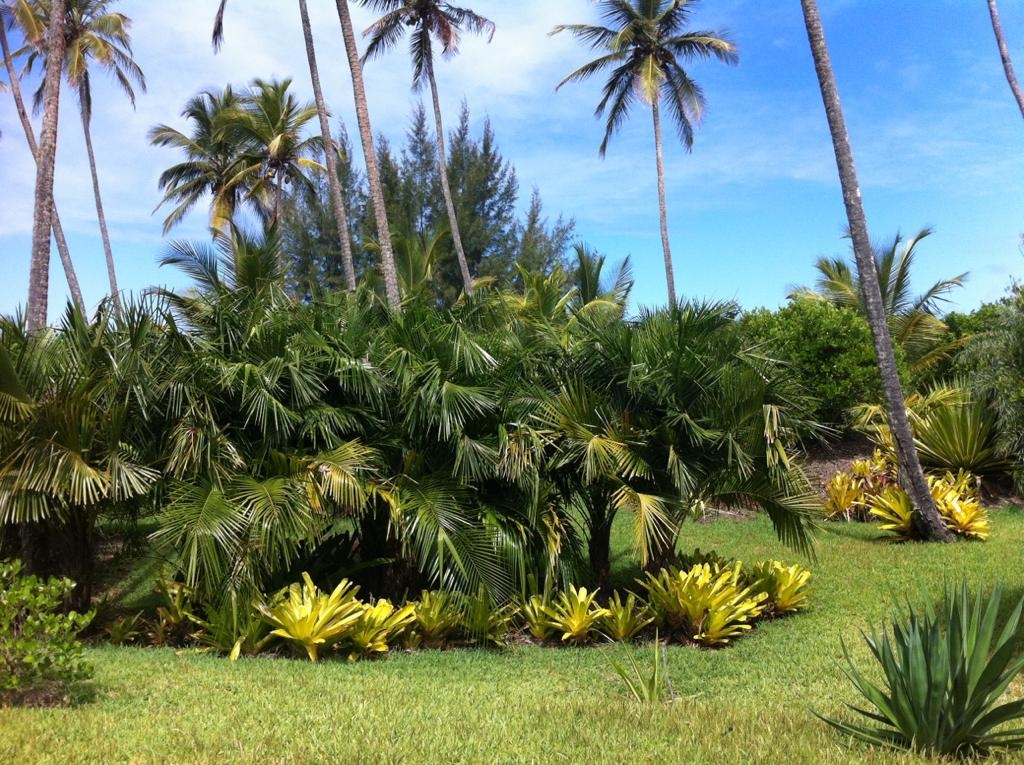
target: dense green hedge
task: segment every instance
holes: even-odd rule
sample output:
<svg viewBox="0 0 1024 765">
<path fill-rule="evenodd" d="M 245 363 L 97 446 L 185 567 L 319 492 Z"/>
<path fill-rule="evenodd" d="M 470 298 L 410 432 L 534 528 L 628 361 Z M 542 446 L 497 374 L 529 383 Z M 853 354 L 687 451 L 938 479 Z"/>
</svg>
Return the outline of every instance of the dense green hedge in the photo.
<svg viewBox="0 0 1024 765">
<path fill-rule="evenodd" d="M 864 318 L 851 309 L 837 308 L 823 301 L 803 301 L 794 302 L 776 311 L 761 309 L 746 313 L 739 323 L 746 342 L 760 346 L 764 354 L 785 362 L 797 380 L 815 400 L 814 408 L 810 415 L 811 420 L 840 427 L 847 426 L 847 409 L 860 403 L 880 401 L 881 392 L 869 326 Z M 906 365 L 898 348 L 897 357 L 902 370 Z"/>
</svg>

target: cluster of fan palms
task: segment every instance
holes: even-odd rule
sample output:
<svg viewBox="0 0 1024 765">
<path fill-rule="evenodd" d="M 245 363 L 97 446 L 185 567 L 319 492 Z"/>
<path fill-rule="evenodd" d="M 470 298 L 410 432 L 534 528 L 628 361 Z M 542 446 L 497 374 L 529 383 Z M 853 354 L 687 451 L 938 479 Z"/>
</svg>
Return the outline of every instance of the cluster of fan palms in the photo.
<svg viewBox="0 0 1024 765">
<path fill-rule="evenodd" d="M 151 513 L 157 526 L 152 542 L 208 602 L 289 581 L 300 570 L 358 578 L 380 595 L 428 585 L 476 592 L 482 584 L 498 600 L 517 592 L 529 578 L 601 582 L 608 576 L 611 525 L 618 515 L 628 516 L 638 563 L 658 566 L 671 557 L 683 519 L 711 503 L 764 507 L 783 538 L 798 546 L 807 545 L 808 486 L 786 455 L 802 406 L 775 365 L 739 346 L 731 305 L 692 305 L 627 321 L 622 316 L 627 280 L 599 288 L 601 267 L 581 249 L 576 273 L 524 274 L 522 291 L 481 288 L 449 310 L 411 294 L 397 313 L 366 287 L 313 305 L 296 304 L 285 292 L 276 238 L 219 233 L 214 245 L 179 245 L 165 258 L 194 277 L 194 287 L 185 294 L 163 293 L 118 315 L 103 309 L 89 322 L 70 309 L 61 327 L 29 336 L 12 322 L 3 326 L 0 388 L 0 522 L 29 529 L 46 524 L 49 538 L 75 548 L 78 578 L 89 577 L 95 521 L 106 515 Z"/>
</svg>

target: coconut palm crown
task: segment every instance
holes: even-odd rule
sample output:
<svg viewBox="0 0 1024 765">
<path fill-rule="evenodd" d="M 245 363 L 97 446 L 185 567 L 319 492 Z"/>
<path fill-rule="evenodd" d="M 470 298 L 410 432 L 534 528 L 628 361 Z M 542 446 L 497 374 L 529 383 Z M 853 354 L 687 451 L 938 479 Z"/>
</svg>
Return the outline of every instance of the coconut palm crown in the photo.
<svg viewBox="0 0 1024 765">
<path fill-rule="evenodd" d="M 411 30 L 410 52 L 413 68 L 413 88 L 418 89 L 425 84 L 430 86 L 435 122 L 439 174 L 449 222 L 450 232 L 465 290 L 471 295 L 473 284 L 463 245 L 447 170 L 444 140 L 444 131 L 437 85 L 433 65 L 433 39 L 438 40 L 444 57 L 451 57 L 458 53 L 459 35 L 462 29 L 492 37 L 496 26 L 489 20 L 469 10 L 436 0 L 360 0 L 361 4 L 376 12 L 385 14 L 364 31 L 371 38 L 362 60 L 368 60 L 380 55 L 396 45 L 404 35 L 407 27 Z"/>
<path fill-rule="evenodd" d="M 668 238 L 660 112 L 661 104 L 665 104 L 683 145 L 689 150 L 694 141 L 694 127 L 701 119 L 705 104 L 703 91 L 682 66 L 684 62 L 714 58 L 733 65 L 738 59 L 735 46 L 719 31 L 688 31 L 687 27 L 697 2 L 693 0 L 600 0 L 597 7 L 605 25 L 576 24 L 558 25 L 551 33 L 569 32 L 603 54 L 573 71 L 558 84 L 557 89 L 570 82 L 583 81 L 600 72 L 611 71 L 595 113 L 597 117 L 606 116 L 605 133 L 598 152 L 604 157 L 611 138 L 625 120 L 637 97 L 651 107 L 657 163 L 661 230 L 670 306 L 676 306 L 674 275 Z"/>
</svg>

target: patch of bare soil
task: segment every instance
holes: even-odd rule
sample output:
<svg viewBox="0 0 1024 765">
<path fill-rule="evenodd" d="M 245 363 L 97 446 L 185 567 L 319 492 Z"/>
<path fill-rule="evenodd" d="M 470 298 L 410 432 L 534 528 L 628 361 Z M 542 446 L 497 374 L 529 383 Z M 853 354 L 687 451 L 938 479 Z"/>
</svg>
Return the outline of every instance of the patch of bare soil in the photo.
<svg viewBox="0 0 1024 765">
<path fill-rule="evenodd" d="M 821 444 L 813 444 L 799 463 L 814 486 L 823 498 L 825 494 L 825 486 L 837 472 L 848 471 L 854 460 L 870 458 L 874 451 L 874 446 L 866 436 L 853 433 L 836 442 Z"/>
</svg>

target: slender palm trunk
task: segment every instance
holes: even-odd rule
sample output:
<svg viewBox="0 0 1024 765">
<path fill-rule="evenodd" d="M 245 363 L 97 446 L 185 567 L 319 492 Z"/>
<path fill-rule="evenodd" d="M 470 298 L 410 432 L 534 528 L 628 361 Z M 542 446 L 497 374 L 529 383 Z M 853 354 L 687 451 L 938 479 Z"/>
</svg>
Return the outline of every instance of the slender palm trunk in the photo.
<svg viewBox="0 0 1024 765">
<path fill-rule="evenodd" d="M 656 97 L 652 103 L 652 109 L 658 184 L 660 229 L 663 249 L 668 295 L 668 304 L 670 309 L 675 310 L 677 306 L 677 301 L 674 277 L 674 271 L 668 234 L 666 193 L 663 156 L 663 147 L 659 103 Z"/>
<path fill-rule="evenodd" d="M 11 91 L 16 107 L 33 159 L 37 157 L 38 149 L 33 129 L 21 93 L 19 80 L 14 69 L 4 25 L 0 22 L 0 46 L 9 78 Z M 74 303 L 81 313 L 85 314 L 85 306 L 80 287 L 56 208 L 55 204 L 52 213 L 52 228 L 58 251 Z"/>
<path fill-rule="evenodd" d="M 347 0 L 336 0 L 336 3 L 352 79 L 357 120 L 367 169 L 367 178 L 371 193 L 378 233 L 382 267 L 388 304 L 396 311 L 400 305 L 400 295 L 383 192 L 375 150 L 359 56 Z"/>
<path fill-rule="evenodd" d="M 900 480 L 910 498 L 914 511 L 914 523 L 919 536 L 927 540 L 950 541 L 952 537 L 937 510 L 920 465 L 907 416 L 903 391 L 899 379 L 885 313 L 851 148 L 816 0 L 801 0 L 808 37 L 830 130 L 868 319 L 872 333 L 879 369 L 888 410 L 890 426 L 900 466 Z"/>
<path fill-rule="evenodd" d="M 47 49 L 42 126 L 36 159 L 36 179 L 34 195 L 34 209 L 27 317 L 28 332 L 38 331 L 47 324 L 50 243 L 54 204 L 53 188 L 56 151 L 61 73 L 65 50 L 64 30 L 66 10 L 66 0 L 52 0 L 46 42 Z"/>
<path fill-rule="evenodd" d="M 996 0 L 988 0 L 988 6 L 992 24 L 1007 81 L 1022 114 L 1024 117 L 1024 94 L 1015 76 L 1009 52 L 1003 33 L 997 7 Z"/>
<path fill-rule="evenodd" d="M 434 113 L 440 180 L 450 226 L 450 231 L 454 245 L 465 292 L 469 295 L 473 295 L 473 284 L 461 237 L 448 175 L 442 117 L 438 92 L 433 66 L 433 60 L 428 35 L 425 62 L 426 71 L 430 86 Z"/>
<path fill-rule="evenodd" d="M 347 290 L 354 291 L 356 284 L 348 220 L 338 173 L 338 166 L 328 116 L 328 112 L 322 90 L 306 0 L 299 0 L 299 7 L 308 63 L 324 146 L 324 150 L 328 174 L 328 184 L 335 218 L 337 223 L 342 264 Z"/>
<path fill-rule="evenodd" d="M 84 138 L 91 175 L 94 196 L 98 222 L 100 230 L 112 300 L 116 316 L 122 313 L 120 293 L 118 288 L 112 250 L 103 207 L 97 169 L 91 136 L 89 99 L 91 99 L 89 79 L 87 73 L 82 76 L 82 81 L 79 87 L 83 106 L 81 110 Z"/>
</svg>

